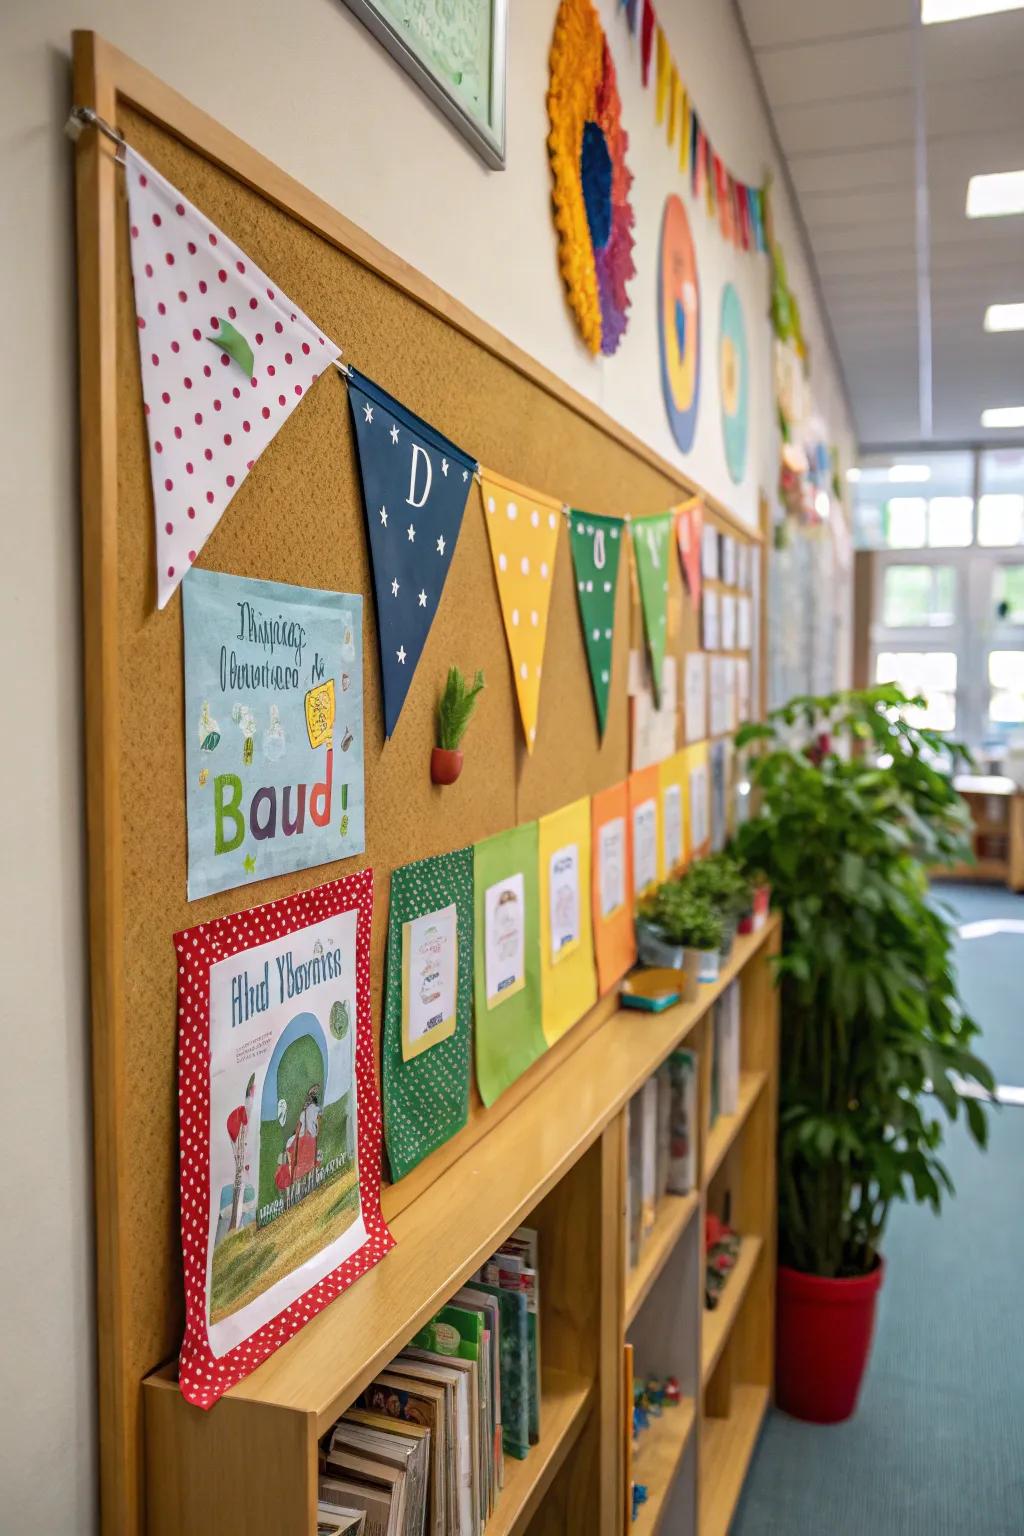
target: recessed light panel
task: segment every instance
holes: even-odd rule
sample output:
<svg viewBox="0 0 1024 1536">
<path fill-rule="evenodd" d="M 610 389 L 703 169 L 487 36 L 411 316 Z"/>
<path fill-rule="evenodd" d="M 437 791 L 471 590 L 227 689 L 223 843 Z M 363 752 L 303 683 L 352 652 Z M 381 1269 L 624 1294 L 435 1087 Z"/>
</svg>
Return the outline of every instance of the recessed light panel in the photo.
<svg viewBox="0 0 1024 1536">
<path fill-rule="evenodd" d="M 923 25 L 935 24 L 1016 10 L 1024 7 L 1024 0 L 921 0 L 921 18 Z"/>
<path fill-rule="evenodd" d="M 1024 405 L 988 408 L 983 411 L 981 417 L 981 426 L 988 428 L 1012 428 L 1024 426 Z"/>
<path fill-rule="evenodd" d="M 988 332 L 1001 332 L 1024 330 L 1024 302 L 993 304 L 986 309 L 984 320 L 984 329 Z"/>
<path fill-rule="evenodd" d="M 967 192 L 966 213 L 969 218 L 994 217 L 1013 215 L 1024 212 L 1024 170 L 975 175 L 970 178 Z"/>
</svg>

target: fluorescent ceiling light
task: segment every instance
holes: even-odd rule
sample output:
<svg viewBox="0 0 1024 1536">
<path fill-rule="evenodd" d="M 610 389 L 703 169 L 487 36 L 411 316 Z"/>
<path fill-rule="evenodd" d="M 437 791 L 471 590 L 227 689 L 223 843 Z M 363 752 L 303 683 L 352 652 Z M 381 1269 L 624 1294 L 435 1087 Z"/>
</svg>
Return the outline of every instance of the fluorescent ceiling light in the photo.
<svg viewBox="0 0 1024 1536">
<path fill-rule="evenodd" d="M 1020 9 L 1024 4 L 1024 0 L 921 0 L 921 20 L 924 25 L 941 23 Z"/>
<path fill-rule="evenodd" d="M 910 464 L 895 464 L 889 468 L 887 477 L 890 482 L 897 483 L 920 483 L 928 481 L 931 476 L 930 466 Z"/>
<path fill-rule="evenodd" d="M 1024 170 L 971 176 L 969 180 L 966 205 L 966 213 L 968 218 L 995 217 L 1024 213 Z"/>
<path fill-rule="evenodd" d="M 983 410 L 981 417 L 981 426 L 988 428 L 1011 428 L 1024 426 L 1024 405 L 989 408 Z"/>
<path fill-rule="evenodd" d="M 1015 302 L 989 305 L 984 315 L 984 329 L 988 332 L 1002 332 L 1024 330 L 1024 302 Z"/>
</svg>

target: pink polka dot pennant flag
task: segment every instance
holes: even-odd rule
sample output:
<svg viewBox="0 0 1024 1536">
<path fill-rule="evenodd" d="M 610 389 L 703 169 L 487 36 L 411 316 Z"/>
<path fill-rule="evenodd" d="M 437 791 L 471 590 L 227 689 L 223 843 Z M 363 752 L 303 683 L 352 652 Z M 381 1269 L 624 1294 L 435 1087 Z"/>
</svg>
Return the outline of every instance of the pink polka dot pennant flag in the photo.
<svg viewBox="0 0 1024 1536">
<path fill-rule="evenodd" d="M 135 304 L 155 514 L 158 606 L 163 609 L 255 462 L 325 368 L 338 358 L 340 351 L 234 243 L 130 147 L 125 154 Z"/>
<path fill-rule="evenodd" d="M 230 915 L 177 934 L 180 1194 L 186 1321 L 179 1362 L 179 1385 L 187 1400 L 205 1409 L 252 1371 L 379 1261 L 395 1243 L 380 1210 L 381 1110 L 376 1078 L 369 975 L 374 872 L 368 870 L 236 915 Z"/>
</svg>

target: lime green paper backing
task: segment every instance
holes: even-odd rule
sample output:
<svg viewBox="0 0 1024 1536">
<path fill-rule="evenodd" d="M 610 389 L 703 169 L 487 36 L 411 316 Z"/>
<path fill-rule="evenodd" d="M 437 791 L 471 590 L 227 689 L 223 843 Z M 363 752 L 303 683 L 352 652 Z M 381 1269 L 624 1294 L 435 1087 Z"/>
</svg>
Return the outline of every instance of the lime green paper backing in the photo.
<svg viewBox="0 0 1024 1536">
<path fill-rule="evenodd" d="M 393 1181 L 401 1178 L 466 1124 L 469 1102 L 474 945 L 473 848 L 467 848 L 400 867 L 392 872 L 389 916 L 382 1053 L 382 1081 L 385 1142 Z M 402 924 L 454 904 L 457 913 L 457 977 L 456 1028 L 454 1034 L 405 1062 L 402 1052 Z"/>
<path fill-rule="evenodd" d="M 489 1106 L 548 1048 L 541 1025 L 538 872 L 538 831 L 536 821 L 482 841 L 474 848 L 475 922 L 474 947 L 475 971 L 474 980 L 477 1083 L 483 1103 Z M 524 938 L 524 986 L 491 1010 L 487 1006 L 484 942 L 484 893 L 490 886 L 521 871 L 523 876 L 525 909 Z"/>
</svg>

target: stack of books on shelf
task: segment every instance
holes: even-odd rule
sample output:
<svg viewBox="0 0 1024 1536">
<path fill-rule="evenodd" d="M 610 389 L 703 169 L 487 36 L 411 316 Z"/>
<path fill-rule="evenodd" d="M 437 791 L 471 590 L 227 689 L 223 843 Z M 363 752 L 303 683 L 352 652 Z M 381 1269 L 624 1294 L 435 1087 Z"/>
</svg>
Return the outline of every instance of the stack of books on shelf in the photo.
<svg viewBox="0 0 1024 1536">
<path fill-rule="evenodd" d="M 465 1286 L 459 1290 L 345 1412 L 321 1442 L 317 1536 L 360 1532 L 367 1536 L 481 1536 L 500 1498 L 506 1457 L 523 1459 L 540 1437 L 540 1360 L 537 1233 L 532 1228 L 520 1227 Z"/>
<path fill-rule="evenodd" d="M 710 1102 L 710 1124 L 714 1125 L 719 1115 L 731 1115 L 737 1112 L 739 1105 L 740 1055 L 740 983 L 734 980 L 726 989 L 714 1006 L 712 1014 L 712 1029 L 713 1033 Z"/>
<path fill-rule="evenodd" d="M 634 1267 L 655 1223 L 658 1205 L 666 1194 L 685 1195 L 693 1189 L 696 1179 L 697 1089 L 697 1057 L 691 1050 L 675 1050 L 628 1104 L 629 1176 L 627 1182 L 627 1238 L 629 1267 Z"/>
</svg>

